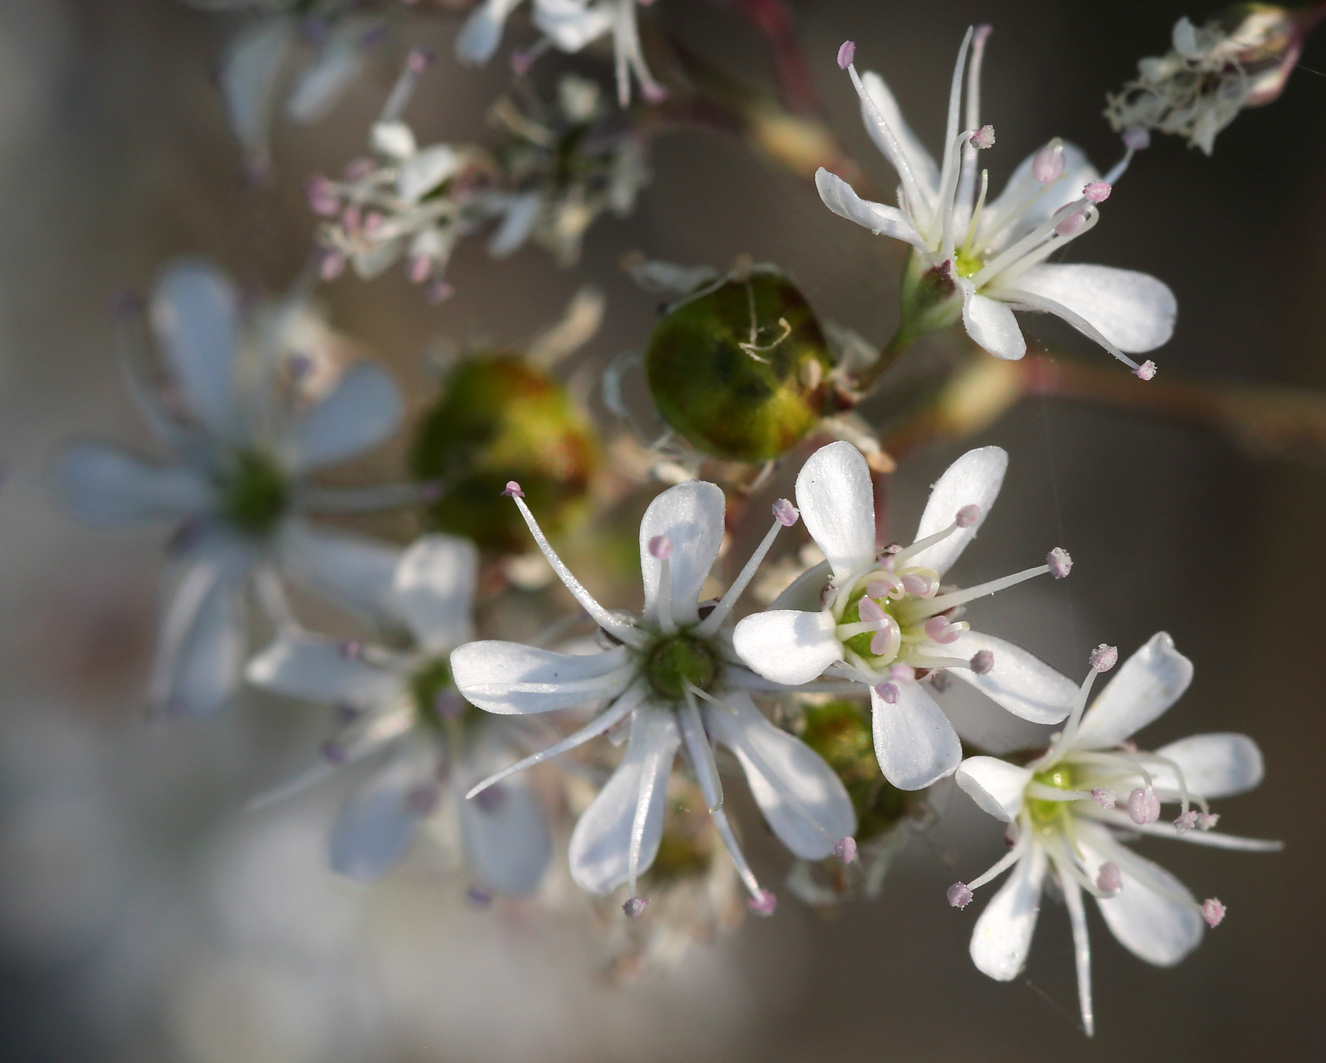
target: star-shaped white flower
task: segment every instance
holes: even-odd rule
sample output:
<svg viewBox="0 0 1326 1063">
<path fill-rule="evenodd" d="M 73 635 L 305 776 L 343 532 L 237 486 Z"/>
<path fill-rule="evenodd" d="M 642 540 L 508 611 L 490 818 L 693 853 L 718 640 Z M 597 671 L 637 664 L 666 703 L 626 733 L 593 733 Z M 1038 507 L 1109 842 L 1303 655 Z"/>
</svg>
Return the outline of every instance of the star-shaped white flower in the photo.
<svg viewBox="0 0 1326 1063">
<path fill-rule="evenodd" d="M 306 515 L 397 505 L 417 495 L 416 489 L 331 490 L 306 482 L 309 475 L 381 443 L 398 428 L 403 406 L 396 384 L 384 370 L 365 361 L 344 372 L 328 395 L 309 401 L 299 386 L 311 357 L 290 347 L 306 308 L 296 300 L 242 320 L 237 295 L 224 275 L 208 262 L 185 261 L 167 268 L 157 284 L 150 311 L 171 386 L 165 394 L 139 360 L 147 352 L 128 350 L 128 383 L 140 412 L 170 458 L 164 465 L 114 444 L 90 441 L 70 445 L 55 468 L 56 488 L 73 515 L 96 527 L 120 527 L 163 518 L 178 523 L 174 552 L 183 570 L 162 624 L 150 695 L 156 706 L 194 716 L 223 708 L 237 685 L 247 646 L 245 591 L 252 584 L 270 609 L 283 610 L 278 574 L 370 620 L 381 619 L 398 551 L 370 540 L 320 529 Z"/>
<path fill-rule="evenodd" d="M 840 50 L 839 63 L 848 69 L 860 97 L 867 130 L 899 175 L 898 207 L 861 200 L 845 181 L 821 168 L 815 179 L 824 203 L 836 213 L 875 232 L 909 243 L 913 249 L 904 283 L 902 338 L 910 339 L 961 319 L 972 340 L 997 357 L 1022 358 L 1027 347 L 1013 310 L 1054 313 L 1148 379 L 1155 372 L 1152 362 L 1140 367 L 1128 354 L 1154 350 L 1171 338 L 1176 312 L 1175 297 L 1164 283 L 1145 273 L 1094 265 L 1048 263 L 1046 259 L 1096 225 L 1102 203 L 1140 141 L 1132 140 L 1127 157 L 1103 180 L 1077 147 L 1055 139 L 1022 162 L 998 198 L 987 200 L 987 173 L 977 171 L 977 150 L 994 144 L 994 130 L 979 123 L 979 83 L 981 60 L 988 26 L 965 36 L 952 79 L 942 162 L 939 166 L 909 129 L 889 88 L 877 74 L 858 75 L 853 64 L 854 46 L 849 42 Z M 969 56 L 965 130 L 959 129 L 964 71 Z"/>
<path fill-rule="evenodd" d="M 619 104 L 624 107 L 630 103 L 632 74 L 638 80 L 644 99 L 657 103 L 666 97 L 666 91 L 653 77 L 644 61 L 637 22 L 636 4 L 650 4 L 654 0 L 533 0 L 535 25 L 544 35 L 547 43 L 566 53 L 575 53 L 608 34 L 612 34 Z M 487 63 L 498 47 L 506 20 L 522 0 L 485 0 L 470 16 L 456 40 L 456 55 L 462 62 Z"/>
<path fill-rule="evenodd" d="M 444 838 L 457 835 L 480 888 L 513 895 L 533 894 L 541 881 L 551 853 L 550 831 L 537 796 L 519 780 L 489 789 L 476 802 L 462 799 L 466 790 L 513 759 L 511 744 L 500 723 L 472 710 L 455 691 L 448 664 L 449 652 L 474 636 L 471 618 L 478 559 L 470 542 L 443 534 L 423 537 L 404 553 L 392 577 L 388 598 L 394 619 L 412 635 L 414 647 L 408 652 L 329 640 L 293 628 L 247 665 L 246 677 L 257 685 L 282 694 L 336 706 L 347 718 L 342 733 L 324 747 L 324 762 L 262 802 L 267 804 L 328 776 L 342 766 L 371 759 L 376 766 L 367 782 L 348 800 L 331 832 L 331 865 L 340 872 L 366 883 L 382 877 L 405 855 L 424 822 L 431 823 Z"/>
<path fill-rule="evenodd" d="M 851 443 L 837 442 L 821 448 L 807 460 L 797 479 L 797 501 L 808 530 L 828 560 L 805 574 L 766 611 L 746 617 L 735 627 L 734 646 L 741 659 L 761 676 L 786 684 L 806 683 L 825 673 L 870 686 L 875 748 L 885 778 L 900 789 L 918 790 L 955 771 L 961 759 L 961 743 L 952 725 L 920 679 L 941 668 L 964 679 L 1008 711 L 1033 723 L 1056 723 L 1068 716 L 1077 686 L 1015 644 L 973 631 L 955 610 L 966 603 L 1044 573 L 1065 576 L 1072 561 L 1062 550 L 1051 551 L 1047 564 L 967 589 L 944 588 L 940 581 L 978 531 L 1002 484 L 1008 455 L 997 446 L 972 450 L 956 461 L 935 484 L 912 546 L 878 553 L 876 543 L 874 490 L 866 460 Z"/>
<path fill-rule="evenodd" d="M 1081 892 L 1091 893 L 1114 937 L 1138 957 L 1158 967 L 1175 965 L 1199 943 L 1205 925 L 1216 926 L 1226 908 L 1214 897 L 1201 903 L 1172 875 L 1122 844 L 1122 838 L 1134 834 L 1163 836 L 1228 849 L 1272 852 L 1281 843 L 1236 837 L 1211 831 L 1217 819 L 1207 801 L 1253 789 L 1263 778 L 1263 761 L 1256 743 L 1241 733 L 1200 734 L 1170 744 L 1153 753 L 1139 752 L 1130 740 L 1134 733 L 1161 716 L 1185 692 L 1193 673 L 1191 662 L 1176 651 L 1169 635 L 1160 632 L 1129 659 L 1084 715 L 1082 711 L 1095 676 L 1117 662 L 1117 650 L 1103 645 L 1093 652 L 1091 668 L 1068 723 L 1044 755 L 1023 766 L 983 755 L 964 760 L 955 778 L 984 811 L 1009 824 L 1010 852 L 976 880 L 951 886 L 948 899 L 956 907 L 965 907 L 975 890 L 1012 867 L 1010 877 L 976 921 L 970 952 L 979 970 L 1003 982 L 1018 976 L 1028 955 L 1046 875 L 1051 874 L 1063 893 L 1073 930 L 1081 1014 L 1088 1035 L 1093 1029 L 1089 942 Z M 1172 823 L 1159 823 L 1162 803 L 1179 803 L 1180 813 Z"/>
<path fill-rule="evenodd" d="M 597 702 L 602 706 L 590 723 L 563 741 L 515 765 L 471 791 L 471 797 L 515 771 L 575 747 L 629 719 L 630 734 L 625 754 L 608 783 L 578 821 L 569 846 L 574 881 L 592 893 L 605 894 L 628 882 L 627 914 L 638 915 L 646 902 L 638 896 L 637 879 L 654 862 L 662 832 L 667 782 L 677 751 L 683 745 L 713 819 L 751 896 L 752 911 L 770 915 L 775 898 L 760 886 L 742 854 L 726 814 L 713 746 L 720 742 L 735 754 L 769 826 L 793 853 L 805 859 L 823 859 L 836 852 L 847 855 L 856 817 L 844 786 L 824 761 L 800 740 L 769 723 L 751 700 L 750 692 L 775 689 L 741 666 L 732 650 L 728 615 L 782 526 L 795 522 L 797 512 L 783 499 L 774 508 L 776 519 L 767 536 L 718 604 L 701 608 L 698 598 L 724 538 L 724 493 L 712 483 L 689 481 L 666 490 L 650 504 L 641 522 L 640 541 L 645 603 L 642 616 L 609 612 L 586 591 L 552 550 L 514 483 L 508 486 L 536 540 L 559 577 L 615 645 L 600 653 L 577 656 L 508 642 L 484 641 L 461 646 L 450 657 L 456 686 L 476 706 L 500 714 L 539 713 Z"/>
</svg>

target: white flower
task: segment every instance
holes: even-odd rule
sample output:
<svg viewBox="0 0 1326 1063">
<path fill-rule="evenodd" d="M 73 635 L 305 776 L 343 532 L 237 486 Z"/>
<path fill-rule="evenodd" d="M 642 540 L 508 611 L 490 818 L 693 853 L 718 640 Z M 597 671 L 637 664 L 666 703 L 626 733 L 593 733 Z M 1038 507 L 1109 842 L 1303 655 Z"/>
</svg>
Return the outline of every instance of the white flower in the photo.
<svg viewBox="0 0 1326 1063">
<path fill-rule="evenodd" d="M 646 101 L 657 103 L 666 97 L 666 91 L 653 77 L 644 61 L 637 23 L 636 5 L 650 3 L 654 0 L 533 0 L 535 24 L 544 35 L 547 43 L 566 53 L 575 53 L 608 34 L 612 34 L 619 104 L 624 107 L 630 103 L 632 73 L 639 82 Z M 456 40 L 456 55 L 462 62 L 483 63 L 490 59 L 498 47 L 506 19 L 522 0 L 485 0 L 470 16 Z"/>
<path fill-rule="evenodd" d="M 1200 904 L 1179 880 L 1121 843 L 1123 835 L 1157 835 L 1229 849 L 1272 851 L 1281 843 L 1241 838 L 1210 831 L 1216 819 L 1206 801 L 1243 792 L 1258 786 L 1264 770 L 1257 744 L 1243 734 L 1201 734 L 1172 743 L 1154 753 L 1138 752 L 1129 737 L 1161 716 L 1184 692 L 1192 677 L 1192 663 L 1176 651 L 1169 636 L 1162 631 L 1130 658 L 1086 713 L 1082 711 L 1096 673 L 1113 667 L 1118 651 L 1104 645 L 1092 654 L 1092 666 L 1068 723 L 1044 755 L 1023 767 L 984 755 L 963 760 L 956 781 L 985 811 L 1008 823 L 1013 849 L 978 879 L 950 888 L 950 903 L 965 908 L 973 891 L 1012 867 L 1010 877 L 978 919 L 971 942 L 971 957 L 982 972 L 1003 982 L 1018 976 L 1028 955 L 1047 871 L 1060 887 L 1072 923 L 1082 1019 L 1088 1035 L 1093 1031 L 1089 944 L 1081 891 L 1090 892 L 1113 935 L 1140 959 L 1157 966 L 1175 965 L 1200 942 L 1204 922 L 1215 927 L 1224 916 L 1224 905 L 1212 898 Z M 1181 812 L 1172 824 L 1158 822 L 1161 803 L 1179 803 Z"/>
<path fill-rule="evenodd" d="M 380 618 L 398 551 L 368 540 L 320 529 L 304 520 L 308 514 L 370 508 L 407 501 L 417 492 L 393 488 L 336 491 L 307 482 L 306 476 L 382 442 L 396 430 L 402 414 L 401 397 L 389 374 L 370 362 L 348 369 L 325 398 L 305 402 L 298 383 L 311 355 L 289 349 L 287 339 L 298 334 L 303 305 L 295 300 L 246 322 L 240 318 L 238 298 L 226 277 L 210 263 L 187 261 L 169 266 L 158 281 L 150 311 L 170 383 L 167 395 L 149 377 L 150 367 L 134 363 L 146 352 L 128 350 L 127 381 L 142 416 L 171 458 L 164 465 L 113 444 L 89 441 L 69 446 L 55 470 L 57 491 L 75 516 L 97 527 L 120 527 L 163 518 L 179 524 L 174 549 L 183 571 L 161 627 L 150 696 L 157 706 L 194 716 L 221 709 L 236 687 L 246 648 L 245 589 L 252 584 L 270 610 L 283 610 L 278 574 L 369 619 Z"/>
<path fill-rule="evenodd" d="M 756 673 L 776 682 L 800 685 L 824 674 L 851 679 L 871 687 L 875 749 L 887 781 L 906 791 L 922 788 L 955 771 L 962 755 L 958 734 L 919 679 L 934 670 L 950 669 L 1014 715 L 1036 723 L 1056 723 L 1068 715 L 1077 687 L 1018 646 L 971 630 L 954 611 L 965 603 L 1048 572 L 1065 576 L 1072 561 L 1062 550 L 1053 550 L 1045 565 L 964 590 L 942 588 L 941 579 L 973 538 L 1000 490 L 1008 455 L 997 446 L 972 450 L 956 461 L 934 486 L 912 546 L 877 554 L 873 486 L 866 461 L 852 444 L 837 441 L 812 454 L 799 474 L 795 494 L 808 530 L 828 560 L 806 573 L 768 611 L 747 616 L 735 627 L 735 651 Z"/>
<path fill-rule="evenodd" d="M 603 706 L 590 723 L 563 741 L 494 776 L 470 795 L 529 765 L 575 747 L 629 719 L 629 741 L 619 767 L 576 825 L 570 844 L 570 865 L 577 884 L 601 895 L 629 882 L 628 914 L 637 915 L 647 903 L 637 894 L 637 879 L 654 861 L 662 832 L 667 782 L 677 750 L 683 745 L 711 814 L 760 915 L 773 912 L 774 895 L 762 889 L 746 862 L 726 816 L 713 746 L 720 742 L 733 752 L 770 827 L 796 856 L 819 860 L 842 848 L 855 827 L 855 816 L 844 786 L 825 763 L 801 741 L 768 722 L 751 699 L 750 692 L 771 689 L 735 660 L 726 619 L 781 526 L 795 522 L 796 512 L 785 500 L 775 505 L 775 525 L 719 603 L 701 610 L 698 599 L 723 540 L 725 503 L 722 491 L 713 484 L 690 480 L 662 493 L 648 506 L 639 531 L 645 602 L 642 616 L 610 612 L 591 597 L 552 550 L 514 484 L 508 485 L 535 539 L 562 581 L 616 645 L 600 653 L 575 656 L 508 642 L 484 641 L 461 646 L 451 657 L 453 676 L 461 693 L 478 707 L 500 714 L 539 713 L 597 702 Z"/>
<path fill-rule="evenodd" d="M 301 50 L 312 53 L 285 97 L 285 113 L 290 120 L 304 125 L 324 118 L 361 72 L 364 50 L 382 30 L 382 18 L 359 14 L 354 0 L 316 0 L 312 4 L 281 0 L 189 0 L 194 6 L 228 10 L 247 8 L 257 11 L 258 19 L 239 33 L 226 49 L 218 74 L 234 130 L 246 153 L 248 164 L 255 176 L 262 176 L 271 166 L 269 132 L 285 70 Z"/>
<path fill-rule="evenodd" d="M 942 164 L 937 164 L 908 127 L 886 83 L 876 74 L 857 75 L 850 41 L 840 52 L 840 64 L 848 68 L 860 97 L 866 128 L 901 178 L 897 208 L 860 199 L 846 182 L 821 168 L 815 179 L 824 203 L 836 213 L 867 228 L 910 244 L 913 249 L 904 283 L 903 322 L 895 346 L 961 319 L 973 341 L 1001 358 L 1021 359 L 1027 347 L 1013 310 L 1054 313 L 1149 379 L 1155 368 L 1148 362 L 1145 370 L 1125 354 L 1150 351 L 1171 338 L 1176 311 L 1175 297 L 1164 283 L 1146 274 L 1096 265 L 1048 264 L 1045 259 L 1096 225 L 1099 207 L 1134 150 L 1103 181 L 1078 148 L 1055 139 L 1022 162 L 998 199 L 987 201 L 987 174 L 976 170 L 977 150 L 993 145 L 993 129 L 979 125 L 979 69 L 988 26 L 965 36 L 952 79 Z M 959 130 L 963 80 L 969 49 L 972 57 L 967 87 L 966 130 Z"/>
<path fill-rule="evenodd" d="M 348 720 L 342 734 L 324 747 L 324 762 L 263 802 L 283 797 L 335 772 L 339 766 L 372 759 L 376 766 L 370 778 L 346 803 L 331 833 L 331 863 L 337 871 L 364 882 L 379 879 L 404 856 L 424 822 L 438 823 L 443 834 L 458 835 L 480 886 L 516 896 L 536 891 L 552 853 L 549 829 L 536 795 L 520 781 L 489 789 L 477 801 L 464 801 L 464 791 L 514 758 L 501 726 L 466 705 L 452 685 L 447 657 L 451 650 L 473 637 L 471 615 L 478 560 L 473 544 L 444 534 L 420 538 L 402 557 L 391 582 L 390 610 L 414 638 L 411 652 L 327 640 L 292 628 L 248 664 L 245 676 L 255 684 L 280 693 L 336 706 Z"/>
</svg>

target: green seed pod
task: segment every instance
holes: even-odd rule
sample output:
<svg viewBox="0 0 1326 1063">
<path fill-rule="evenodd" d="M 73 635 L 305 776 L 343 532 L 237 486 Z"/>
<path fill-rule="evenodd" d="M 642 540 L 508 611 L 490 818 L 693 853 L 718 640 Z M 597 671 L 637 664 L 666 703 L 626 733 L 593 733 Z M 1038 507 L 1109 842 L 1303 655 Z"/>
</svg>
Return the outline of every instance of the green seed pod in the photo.
<svg viewBox="0 0 1326 1063">
<path fill-rule="evenodd" d="M 700 451 L 728 460 L 763 462 L 785 453 L 819 422 L 833 393 L 827 379 L 833 363 L 828 344 L 811 307 L 790 280 L 777 272 L 756 270 L 744 278 L 730 277 L 715 286 L 707 286 L 670 309 L 651 335 L 646 356 L 647 385 L 664 420 Z"/>
<path fill-rule="evenodd" d="M 824 759 L 844 783 L 858 816 L 859 826 L 855 837 L 860 845 L 877 838 L 903 819 L 909 813 L 909 795 L 891 785 L 884 779 L 875 754 L 870 720 L 867 712 L 853 702 L 836 700 L 804 707 L 805 727 L 801 739 Z"/>
<path fill-rule="evenodd" d="M 484 549 L 521 553 L 532 544 L 518 509 L 501 493 L 509 480 L 519 481 L 544 530 L 555 535 L 584 517 L 589 483 L 599 458 L 589 423 L 575 408 L 562 385 L 515 354 L 494 353 L 469 360 L 457 367 L 445 383 L 441 396 L 421 421 L 409 463 L 415 479 L 439 483 L 443 494 L 426 510 L 429 529 L 467 536 Z"/>
</svg>

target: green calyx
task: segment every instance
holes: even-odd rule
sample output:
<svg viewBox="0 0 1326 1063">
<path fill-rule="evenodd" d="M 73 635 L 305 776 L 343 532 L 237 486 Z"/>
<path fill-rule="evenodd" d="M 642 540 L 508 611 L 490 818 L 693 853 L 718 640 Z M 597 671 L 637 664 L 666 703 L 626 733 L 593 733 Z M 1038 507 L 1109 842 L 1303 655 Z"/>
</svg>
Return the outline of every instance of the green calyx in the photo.
<svg viewBox="0 0 1326 1063">
<path fill-rule="evenodd" d="M 1071 802 L 1029 798 L 1026 803 L 1034 824 L 1042 828 L 1056 827 L 1068 815 Z M 1033 775 L 1033 781 L 1043 785 L 1063 790 L 1076 790 L 1071 773 L 1068 768 L 1062 765 L 1058 765 L 1053 768 Z"/>
<path fill-rule="evenodd" d="M 827 378 L 834 365 L 828 344 L 811 307 L 791 281 L 776 272 L 756 271 L 741 279 L 731 278 L 674 306 L 657 325 L 649 341 L 645 362 L 648 387 L 664 421 L 700 451 L 729 461 L 763 462 L 780 456 L 806 435 L 832 408 L 833 389 Z"/>
<path fill-rule="evenodd" d="M 901 284 L 901 324 L 890 348 L 904 348 L 926 333 L 943 329 L 955 324 L 961 317 L 963 302 L 962 292 L 955 281 L 952 268 L 945 265 L 934 267 L 917 251 L 913 250 L 908 260 Z M 955 264 L 957 274 L 965 278 L 978 271 L 983 264 L 971 256 L 958 254 Z"/>
<path fill-rule="evenodd" d="M 464 535 L 485 549 L 512 552 L 528 549 L 530 538 L 518 510 L 502 493 L 507 481 L 518 481 L 545 531 L 553 536 L 574 526 L 586 514 L 588 486 L 599 460 L 591 428 L 557 380 L 530 365 L 519 355 L 498 353 L 474 358 L 457 367 L 445 383 L 442 393 L 420 423 L 410 457 L 410 471 L 417 480 L 441 484 L 443 495 L 425 511 L 429 529 Z"/>
<path fill-rule="evenodd" d="M 721 669 L 720 657 L 708 642 L 685 633 L 662 637 L 648 649 L 645 658 L 644 670 L 655 692 L 670 700 L 677 701 L 683 700 L 690 686 L 707 691 L 717 678 Z"/>
<path fill-rule="evenodd" d="M 233 466 L 221 481 L 221 507 L 227 519 L 241 530 L 253 536 L 263 536 L 272 531 L 286 511 L 290 496 L 289 483 L 283 470 L 271 457 L 259 451 L 244 450 L 236 455 Z"/>
<path fill-rule="evenodd" d="M 849 701 L 836 700 L 825 703 L 806 706 L 804 710 L 805 727 L 800 738 L 827 763 L 844 784 L 858 817 L 859 825 L 854 836 L 860 844 L 881 836 L 908 815 L 910 798 L 907 793 L 894 787 L 884 779 L 875 754 L 870 720 L 859 706 Z"/>
</svg>

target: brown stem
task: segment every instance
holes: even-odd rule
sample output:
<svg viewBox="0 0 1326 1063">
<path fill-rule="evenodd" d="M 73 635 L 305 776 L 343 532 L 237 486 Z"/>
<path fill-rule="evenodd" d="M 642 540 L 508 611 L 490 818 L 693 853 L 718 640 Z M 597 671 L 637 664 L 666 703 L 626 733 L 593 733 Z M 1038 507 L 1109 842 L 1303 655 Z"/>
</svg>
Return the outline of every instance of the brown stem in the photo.
<svg viewBox="0 0 1326 1063">
<path fill-rule="evenodd" d="M 774 63 L 776 75 L 783 100 L 790 110 L 803 116 L 819 116 L 823 114 L 823 108 L 799 42 L 791 12 L 784 0 L 739 0 L 739 7 L 765 37 Z"/>
</svg>

